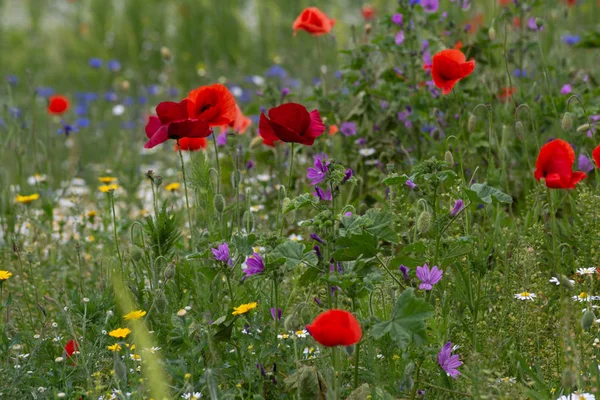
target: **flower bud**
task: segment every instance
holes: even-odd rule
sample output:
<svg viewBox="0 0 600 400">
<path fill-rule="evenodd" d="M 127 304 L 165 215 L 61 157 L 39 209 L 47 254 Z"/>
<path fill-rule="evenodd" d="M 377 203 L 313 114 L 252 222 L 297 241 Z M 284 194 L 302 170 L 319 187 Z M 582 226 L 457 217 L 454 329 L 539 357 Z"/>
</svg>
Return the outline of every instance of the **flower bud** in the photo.
<svg viewBox="0 0 600 400">
<path fill-rule="evenodd" d="M 577 132 L 581 132 L 586 131 L 591 129 L 591 125 L 588 123 L 582 125 L 577 128 Z"/>
<path fill-rule="evenodd" d="M 233 171 L 231 175 L 231 184 L 233 188 L 238 188 L 241 181 L 241 172 L 237 169 Z"/>
<path fill-rule="evenodd" d="M 515 130 L 518 138 L 523 139 L 524 137 L 524 127 L 521 121 L 517 121 L 515 124 Z"/>
<path fill-rule="evenodd" d="M 538 18 L 535 19 L 535 23 L 538 30 L 542 28 L 544 25 L 544 21 L 543 19 L 538 17 Z"/>
<path fill-rule="evenodd" d="M 488 33 L 488 34 L 490 41 L 495 41 L 496 39 L 496 32 L 493 26 L 489 28 Z"/>
<path fill-rule="evenodd" d="M 253 149 L 257 147 L 263 143 L 263 139 L 262 136 L 257 136 L 252 139 L 250 144 L 250 148 Z"/>
<path fill-rule="evenodd" d="M 566 388 L 570 388 L 576 383 L 577 379 L 576 375 L 572 369 L 567 367 L 563 372 L 561 382 L 563 387 Z"/>
<path fill-rule="evenodd" d="M 219 214 L 223 213 L 225 206 L 225 201 L 222 195 L 220 194 L 216 194 L 213 199 L 213 204 L 215 209 Z"/>
<path fill-rule="evenodd" d="M 573 119 L 571 113 L 567 112 L 565 112 L 561 122 L 563 130 L 568 131 L 573 127 Z"/>
<path fill-rule="evenodd" d="M 157 175 L 157 176 L 154 177 L 153 181 L 156 186 L 157 187 L 158 187 L 162 184 L 163 180 L 162 176 Z"/>
<path fill-rule="evenodd" d="M 243 215 L 243 224 L 246 229 L 246 232 L 249 233 L 253 231 L 255 221 L 253 213 L 246 211 Z"/>
<path fill-rule="evenodd" d="M 454 166 L 454 160 L 453 155 L 450 151 L 446 151 L 444 157 L 445 162 L 450 166 Z"/>
<path fill-rule="evenodd" d="M 427 233 L 431 227 L 432 221 L 432 215 L 427 211 L 423 211 L 418 218 L 416 226 L 419 232 L 423 234 L 423 233 Z"/>
<path fill-rule="evenodd" d="M 165 280 L 169 280 L 173 278 L 174 278 L 175 274 L 176 266 L 174 262 L 171 262 L 167 267 L 164 272 L 164 276 Z"/>
<path fill-rule="evenodd" d="M 280 198 L 286 198 L 287 196 L 286 187 L 284 185 L 280 185 L 279 188 L 279 194 Z"/>
<path fill-rule="evenodd" d="M 574 286 L 570 279 L 564 275 L 562 275 L 562 274 L 558 276 L 559 281 L 562 286 L 568 289 L 573 289 L 574 287 Z"/>
<path fill-rule="evenodd" d="M 138 247 L 136 246 L 132 249 L 131 254 L 131 258 L 136 262 L 142 259 L 143 255 L 143 253 L 141 249 Z"/>
<path fill-rule="evenodd" d="M 590 329 L 596 318 L 595 317 L 595 313 L 594 315 L 593 311 L 589 309 L 585 311 L 581 320 L 581 324 L 582 328 L 586 331 Z"/>
<path fill-rule="evenodd" d="M 474 114 L 470 114 L 467 127 L 468 128 L 468 132 L 471 133 L 474 131 L 477 121 L 477 119 L 475 115 Z"/>
</svg>

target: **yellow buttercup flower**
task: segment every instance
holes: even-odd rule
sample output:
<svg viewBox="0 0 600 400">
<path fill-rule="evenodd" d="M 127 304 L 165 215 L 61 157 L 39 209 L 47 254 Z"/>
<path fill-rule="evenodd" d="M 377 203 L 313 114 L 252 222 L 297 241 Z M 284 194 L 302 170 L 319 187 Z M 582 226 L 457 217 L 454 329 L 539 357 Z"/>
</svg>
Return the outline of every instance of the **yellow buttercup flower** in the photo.
<svg viewBox="0 0 600 400">
<path fill-rule="evenodd" d="M 85 215 L 89 218 L 92 219 L 92 218 L 96 217 L 97 213 L 95 210 L 91 210 Z"/>
<path fill-rule="evenodd" d="M 98 187 L 99 190 L 104 193 L 108 193 L 107 192 L 116 190 L 120 187 L 116 184 L 112 184 L 108 185 L 102 185 Z"/>
<path fill-rule="evenodd" d="M 131 332 L 132 331 L 128 328 L 119 328 L 109 332 L 109 336 L 117 338 L 126 338 Z"/>
<path fill-rule="evenodd" d="M 6 270 L 0 270 L 0 281 L 4 281 L 8 279 L 12 276 L 12 273 Z"/>
<path fill-rule="evenodd" d="M 104 177 L 99 177 L 98 180 L 102 183 L 108 184 L 116 181 L 117 179 L 116 177 L 106 176 L 102 176 Z"/>
<path fill-rule="evenodd" d="M 39 194 L 33 194 L 29 195 L 17 195 L 16 199 L 15 197 L 15 202 L 24 204 L 28 204 L 34 201 L 39 199 Z"/>
<path fill-rule="evenodd" d="M 116 352 L 120 351 L 123 348 L 117 343 L 114 344 L 110 346 L 107 346 L 107 349 L 111 351 Z"/>
<path fill-rule="evenodd" d="M 122 317 L 126 320 L 137 320 L 146 315 L 146 311 L 140 310 L 135 310 L 137 311 L 132 311 Z"/>
<path fill-rule="evenodd" d="M 173 192 L 179 189 L 181 185 L 180 183 L 173 183 L 169 184 L 164 188 L 168 191 Z"/>
<path fill-rule="evenodd" d="M 257 302 L 250 302 L 252 303 L 243 304 L 238 307 L 234 307 L 234 312 L 233 310 L 232 315 L 239 315 L 244 314 L 257 307 Z"/>
</svg>

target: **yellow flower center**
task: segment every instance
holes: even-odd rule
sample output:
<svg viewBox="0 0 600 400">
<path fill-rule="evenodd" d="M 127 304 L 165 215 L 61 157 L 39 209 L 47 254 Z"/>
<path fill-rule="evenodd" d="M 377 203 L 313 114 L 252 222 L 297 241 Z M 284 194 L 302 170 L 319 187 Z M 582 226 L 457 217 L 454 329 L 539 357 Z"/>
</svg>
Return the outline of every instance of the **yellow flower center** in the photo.
<svg viewBox="0 0 600 400">
<path fill-rule="evenodd" d="M 579 298 L 581 299 L 585 299 L 589 297 L 588 293 L 584 292 L 582 292 L 579 294 Z"/>
<path fill-rule="evenodd" d="M 521 292 L 520 295 L 522 297 L 529 297 L 530 295 L 530 293 L 528 292 Z"/>
</svg>

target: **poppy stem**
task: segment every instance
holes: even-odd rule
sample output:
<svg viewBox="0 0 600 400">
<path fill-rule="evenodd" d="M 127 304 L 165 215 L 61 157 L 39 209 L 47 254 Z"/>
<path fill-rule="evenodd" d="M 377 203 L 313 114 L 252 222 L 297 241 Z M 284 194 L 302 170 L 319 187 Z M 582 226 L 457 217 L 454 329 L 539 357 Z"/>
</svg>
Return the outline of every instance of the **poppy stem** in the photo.
<svg viewBox="0 0 600 400">
<path fill-rule="evenodd" d="M 217 144 L 216 135 L 214 131 L 213 132 L 212 136 L 213 138 L 213 142 L 215 154 L 217 170 L 217 177 L 218 175 L 217 184 L 217 193 L 220 193 L 220 189 L 221 175 L 220 167 L 219 154 Z"/>
<path fill-rule="evenodd" d="M 293 177 L 294 157 L 294 150 L 295 143 L 292 142 L 291 145 L 290 163 L 289 176 L 289 182 L 288 186 L 293 192 Z"/>
<path fill-rule="evenodd" d="M 190 248 L 194 248 L 193 242 L 194 234 L 194 230 L 189 203 L 188 190 L 184 162 L 181 147 L 177 138 L 177 146 L 180 159 L 182 173 L 183 179 L 184 189 L 188 219 L 190 232 Z M 218 166 L 218 161 L 217 164 Z"/>
</svg>

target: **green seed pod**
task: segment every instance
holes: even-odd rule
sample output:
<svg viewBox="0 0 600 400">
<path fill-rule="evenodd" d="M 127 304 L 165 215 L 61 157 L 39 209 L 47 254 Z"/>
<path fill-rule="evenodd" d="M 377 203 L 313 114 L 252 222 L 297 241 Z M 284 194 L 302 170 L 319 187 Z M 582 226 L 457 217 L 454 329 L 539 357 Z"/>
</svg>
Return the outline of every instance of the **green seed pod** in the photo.
<svg viewBox="0 0 600 400">
<path fill-rule="evenodd" d="M 238 188 L 242 178 L 241 176 L 241 172 L 238 170 L 236 170 L 231 173 L 231 184 L 233 188 Z"/>
<path fill-rule="evenodd" d="M 566 388 L 570 388 L 576 383 L 577 379 L 576 375 L 573 371 L 572 369 L 567 367 L 563 372 L 561 382 L 563 387 Z"/>
<path fill-rule="evenodd" d="M 454 166 L 454 160 L 452 152 L 448 151 L 446 151 L 444 157 L 445 162 L 450 166 Z"/>
<path fill-rule="evenodd" d="M 536 26 L 538 29 L 538 30 L 544 26 L 544 21 L 543 19 L 538 17 L 538 18 L 535 19 Z"/>
<path fill-rule="evenodd" d="M 561 285 L 568 289 L 573 289 L 574 287 L 573 283 L 566 276 L 561 274 L 561 275 L 558 276 L 559 281 Z"/>
<path fill-rule="evenodd" d="M 163 180 L 162 176 L 159 175 L 154 177 L 153 181 L 156 187 L 158 187 L 162 184 Z"/>
<path fill-rule="evenodd" d="M 257 147 L 263 143 L 263 139 L 262 136 L 256 136 L 256 137 L 252 139 L 250 144 L 250 148 L 253 149 Z"/>
<path fill-rule="evenodd" d="M 476 116 L 474 114 L 470 114 L 467 127 L 468 128 L 468 132 L 471 133 L 473 132 L 476 126 L 477 120 Z"/>
<path fill-rule="evenodd" d="M 246 232 L 249 233 L 253 231 L 255 221 L 253 213 L 246 211 L 243 215 L 243 224 L 246 229 Z"/>
<path fill-rule="evenodd" d="M 176 266 L 174 262 L 171 262 L 167 267 L 164 272 L 164 277 L 166 281 L 171 279 L 174 278 L 176 270 Z"/>
<path fill-rule="evenodd" d="M 284 210 L 284 211 L 289 207 L 292 202 L 291 199 L 290 199 L 286 197 L 286 198 L 283 199 L 282 204 L 282 210 Z"/>
<path fill-rule="evenodd" d="M 168 302 L 165 296 L 162 294 L 157 293 L 155 299 L 155 303 L 156 307 L 159 312 L 160 313 L 164 313 L 166 310 L 168 306 Z"/>
<path fill-rule="evenodd" d="M 213 204 L 215 209 L 219 214 L 223 213 L 225 206 L 225 202 L 224 197 L 220 194 L 216 194 L 213 199 Z"/>
<path fill-rule="evenodd" d="M 524 137 L 524 127 L 521 121 L 517 121 L 515 124 L 515 129 L 517 136 L 521 139 L 525 138 Z"/>
<path fill-rule="evenodd" d="M 563 130 L 568 131 L 573 127 L 573 119 L 571 113 L 567 112 L 565 112 L 561 122 Z"/>
<path fill-rule="evenodd" d="M 280 185 L 279 188 L 279 195 L 281 199 L 283 199 L 287 197 L 286 187 L 284 185 Z"/>
<path fill-rule="evenodd" d="M 577 132 L 579 132 L 586 131 L 591 129 L 591 125 L 588 123 L 582 125 L 577 128 Z"/>
<path fill-rule="evenodd" d="M 581 323 L 583 330 L 588 331 L 595 321 L 595 315 L 592 310 L 586 310 L 581 320 Z"/>
<path fill-rule="evenodd" d="M 431 227 L 432 223 L 432 215 L 427 211 L 423 211 L 420 215 L 417 220 L 416 226 L 419 232 L 423 234 L 428 232 Z"/>
<path fill-rule="evenodd" d="M 488 34 L 490 41 L 495 41 L 496 39 L 496 32 L 493 26 L 489 28 L 488 33 Z"/>
<path fill-rule="evenodd" d="M 143 252 L 139 247 L 135 246 L 132 250 L 131 253 L 131 258 L 135 261 L 137 262 L 138 261 L 143 257 Z"/>
</svg>

